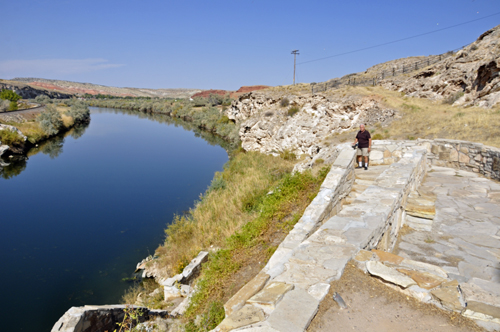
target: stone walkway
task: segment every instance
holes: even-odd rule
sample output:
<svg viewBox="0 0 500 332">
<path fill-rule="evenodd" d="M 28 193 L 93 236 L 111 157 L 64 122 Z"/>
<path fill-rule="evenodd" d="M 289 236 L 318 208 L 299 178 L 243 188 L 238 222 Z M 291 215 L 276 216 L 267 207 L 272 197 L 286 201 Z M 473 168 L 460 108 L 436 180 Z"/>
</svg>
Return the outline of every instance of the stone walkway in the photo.
<svg viewBox="0 0 500 332">
<path fill-rule="evenodd" d="M 426 178 L 420 187 L 419 191 L 432 193 L 436 195 L 436 212 L 427 229 L 414 230 L 400 237 L 400 242 L 395 253 L 403 257 L 440 266 L 453 278 L 460 282 L 466 282 L 475 277 L 500 284 L 500 184 L 474 173 L 447 168 L 433 166 L 428 171 Z"/>
</svg>

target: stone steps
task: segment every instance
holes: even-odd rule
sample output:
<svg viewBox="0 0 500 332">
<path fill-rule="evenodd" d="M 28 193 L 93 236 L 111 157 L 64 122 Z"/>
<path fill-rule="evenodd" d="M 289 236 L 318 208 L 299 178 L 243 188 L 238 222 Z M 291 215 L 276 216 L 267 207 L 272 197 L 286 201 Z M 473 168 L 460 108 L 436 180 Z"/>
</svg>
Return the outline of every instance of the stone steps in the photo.
<svg viewBox="0 0 500 332">
<path fill-rule="evenodd" d="M 375 179 L 385 170 L 390 166 L 384 165 L 379 166 L 371 166 L 368 170 L 360 169 L 355 169 L 355 179 L 351 191 L 344 201 L 344 204 L 348 205 L 353 203 L 358 196 L 370 186 L 374 184 Z"/>
</svg>

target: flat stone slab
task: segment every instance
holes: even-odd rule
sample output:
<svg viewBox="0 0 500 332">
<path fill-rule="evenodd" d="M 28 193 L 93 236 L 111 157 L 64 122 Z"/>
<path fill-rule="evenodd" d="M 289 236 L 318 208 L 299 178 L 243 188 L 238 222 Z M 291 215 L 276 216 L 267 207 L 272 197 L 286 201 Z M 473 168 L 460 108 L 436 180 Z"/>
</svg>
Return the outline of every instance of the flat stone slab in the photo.
<svg viewBox="0 0 500 332">
<path fill-rule="evenodd" d="M 405 209 L 408 215 L 428 219 L 434 219 L 435 213 L 436 213 L 435 202 L 431 200 L 425 198 L 419 197 L 414 198 L 408 198 L 407 203 Z"/>
<path fill-rule="evenodd" d="M 467 304 L 467 310 L 477 312 L 491 316 L 500 320 L 500 284 L 476 278 L 472 278 L 469 282 L 461 284 L 460 286 Z"/>
<path fill-rule="evenodd" d="M 496 188 L 500 185 L 496 182 L 473 173 L 454 169 L 431 166 L 424 181 L 417 190 L 418 194 L 425 198 L 436 196 L 435 206 L 436 212 L 433 221 L 409 215 L 406 216 L 406 222 L 413 230 L 400 236 L 398 249 L 395 253 L 415 261 L 426 262 L 441 266 L 455 267 L 452 278 L 462 282 L 475 278 L 500 283 L 500 228 L 500 195 Z"/>
<path fill-rule="evenodd" d="M 373 252 L 377 255 L 381 262 L 386 262 L 399 265 L 404 259 L 403 257 L 387 252 L 375 249 L 373 249 L 372 252 Z"/>
<path fill-rule="evenodd" d="M 412 285 L 416 285 L 416 282 L 411 278 L 399 272 L 394 269 L 390 268 L 379 262 L 374 261 L 370 261 L 366 263 L 367 270 L 370 274 L 377 276 L 387 281 L 400 286 L 406 288 Z"/>
<path fill-rule="evenodd" d="M 234 312 L 223 320 L 218 327 L 221 332 L 229 331 L 238 328 L 262 321 L 265 319 L 265 315 L 261 309 L 251 305 L 245 305 L 239 310 Z"/>
<path fill-rule="evenodd" d="M 238 310 L 244 306 L 245 302 L 253 296 L 262 289 L 271 276 L 263 272 L 261 272 L 250 281 L 246 284 L 234 295 L 224 304 L 224 307 L 226 315 L 227 316 L 231 315 L 234 311 Z"/>
<path fill-rule="evenodd" d="M 398 271 L 410 277 L 417 283 L 419 287 L 430 290 L 440 285 L 447 280 L 430 273 L 412 270 L 403 269 L 399 268 Z"/>
<path fill-rule="evenodd" d="M 293 284 L 289 284 L 281 282 L 272 282 L 263 289 L 248 300 L 246 302 L 255 306 L 259 307 L 264 310 L 264 312 L 268 313 L 272 312 L 277 304 L 283 297 L 286 293 L 294 288 Z"/>
<path fill-rule="evenodd" d="M 458 288 L 459 284 L 457 280 L 451 280 L 453 281 L 444 282 L 441 287 L 433 290 L 431 292 L 432 295 L 437 298 L 444 307 L 454 311 L 461 311 L 463 307 L 460 298 L 460 294 Z"/>
<path fill-rule="evenodd" d="M 308 292 L 300 288 L 297 288 L 287 293 L 267 320 L 267 321 L 271 327 L 279 331 L 294 332 L 301 332 L 307 329 L 311 321 L 316 314 L 319 306 L 320 301 L 311 296 Z"/>
</svg>

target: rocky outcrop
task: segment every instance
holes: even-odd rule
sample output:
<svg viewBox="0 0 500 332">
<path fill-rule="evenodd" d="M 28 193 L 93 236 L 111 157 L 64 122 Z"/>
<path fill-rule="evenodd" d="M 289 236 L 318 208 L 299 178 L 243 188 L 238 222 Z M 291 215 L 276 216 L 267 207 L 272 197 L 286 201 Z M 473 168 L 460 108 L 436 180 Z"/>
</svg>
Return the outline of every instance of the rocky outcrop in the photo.
<svg viewBox="0 0 500 332">
<path fill-rule="evenodd" d="M 351 96 L 335 100 L 330 100 L 321 95 L 276 97 L 266 92 L 252 92 L 239 97 L 226 112 L 228 118 L 240 124 L 240 131 L 239 135 L 245 150 L 257 151 L 276 154 L 287 150 L 299 155 L 306 154 L 314 156 L 327 146 L 323 142 L 327 136 L 357 127 L 361 123 L 370 124 L 389 121 L 394 118 L 396 112 L 383 106 L 378 97 L 371 97 Z M 292 115 L 289 107 L 295 107 L 299 111 Z M 282 107 L 283 102 L 284 98 L 288 99 L 289 106 Z"/>
<path fill-rule="evenodd" d="M 59 92 L 55 91 L 50 91 L 43 89 L 39 89 L 23 84 L 18 84 L 4 83 L 0 82 L 0 90 L 4 89 L 11 90 L 18 94 L 24 99 L 32 99 L 40 95 L 45 95 L 51 98 L 61 99 L 65 99 L 73 97 L 73 95 Z"/>
<path fill-rule="evenodd" d="M 165 318 L 169 315 L 168 311 L 162 310 L 153 310 L 143 307 L 134 307 L 127 305 L 113 305 L 91 306 L 87 305 L 82 307 L 71 307 L 54 325 L 51 332 L 87 332 L 110 331 L 116 331 L 117 323 L 122 323 L 125 317 L 126 311 L 135 311 L 137 314 L 137 320 L 141 322 L 152 320 L 157 317 Z"/>
<path fill-rule="evenodd" d="M 400 77 L 386 79 L 380 83 L 383 87 L 403 92 L 407 95 L 414 97 L 442 100 L 454 105 L 475 106 L 490 108 L 500 102 L 500 25 L 482 34 L 474 43 L 473 43 L 458 52 L 453 56 L 447 58 L 408 78 Z"/>
</svg>

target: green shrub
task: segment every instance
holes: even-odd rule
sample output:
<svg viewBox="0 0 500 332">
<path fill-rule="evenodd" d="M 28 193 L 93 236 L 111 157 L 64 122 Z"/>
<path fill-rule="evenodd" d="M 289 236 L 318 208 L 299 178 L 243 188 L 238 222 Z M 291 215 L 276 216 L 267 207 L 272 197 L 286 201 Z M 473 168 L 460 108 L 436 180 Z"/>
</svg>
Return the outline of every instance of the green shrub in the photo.
<svg viewBox="0 0 500 332">
<path fill-rule="evenodd" d="M 299 107 L 295 106 L 293 106 L 288 109 L 288 116 L 292 116 L 291 117 L 296 114 L 296 113 L 300 111 Z"/>
<path fill-rule="evenodd" d="M 53 135 L 57 134 L 62 127 L 63 123 L 61 115 L 57 110 L 55 106 L 51 105 L 47 105 L 46 110 L 38 115 L 36 119 L 42 129 L 45 133 L 49 135 Z"/>
<path fill-rule="evenodd" d="M 285 160 L 295 160 L 297 159 L 296 154 L 288 150 L 284 150 L 284 151 L 280 153 L 280 157 Z"/>
<path fill-rule="evenodd" d="M 286 98 L 284 98 L 280 101 L 280 105 L 281 107 L 285 107 L 289 106 L 289 99 L 285 97 Z"/>
<path fill-rule="evenodd" d="M 22 137 L 15 131 L 8 129 L 2 129 L 4 130 L 0 130 L 0 142 L 3 144 L 7 145 L 11 145 L 17 143 L 22 143 L 23 141 Z"/>
<path fill-rule="evenodd" d="M 10 101 L 9 106 L 9 111 L 13 111 L 18 110 L 18 108 L 17 101 Z"/>
<path fill-rule="evenodd" d="M 74 123 L 80 123 L 87 122 L 90 118 L 90 112 L 88 108 L 84 103 L 80 102 L 76 102 L 71 106 L 69 110 L 67 110 L 65 114 L 72 117 L 74 121 Z"/>
<path fill-rule="evenodd" d="M 315 164 L 318 165 L 323 164 L 324 163 L 324 159 L 320 158 L 318 158 L 317 160 L 316 158 Z"/>
<path fill-rule="evenodd" d="M 375 140 L 381 140 L 385 138 L 379 133 L 378 133 L 374 135 L 373 135 L 372 139 Z"/>
<path fill-rule="evenodd" d="M 228 117 L 227 115 L 222 115 L 224 116 L 221 116 L 219 120 L 218 119 L 217 123 L 226 124 L 230 123 L 231 121 Z"/>
<path fill-rule="evenodd" d="M 22 98 L 22 97 L 18 95 L 18 94 L 11 90 L 3 89 L 0 93 L 0 99 L 12 101 L 10 102 L 16 102 Z"/>
<path fill-rule="evenodd" d="M 462 91 L 458 91 L 460 92 L 456 92 L 456 93 L 449 96 L 445 99 L 444 99 L 443 103 L 446 104 L 452 104 L 464 95 L 464 92 Z"/>
</svg>

